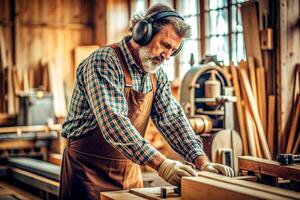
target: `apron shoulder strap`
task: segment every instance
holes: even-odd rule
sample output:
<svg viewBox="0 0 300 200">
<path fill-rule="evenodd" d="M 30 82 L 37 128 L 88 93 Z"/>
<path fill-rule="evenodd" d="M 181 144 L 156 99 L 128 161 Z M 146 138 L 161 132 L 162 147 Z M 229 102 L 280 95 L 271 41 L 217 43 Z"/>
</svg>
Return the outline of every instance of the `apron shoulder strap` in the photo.
<svg viewBox="0 0 300 200">
<path fill-rule="evenodd" d="M 126 63 L 123 54 L 118 46 L 118 43 L 114 43 L 114 44 L 109 45 L 109 47 L 113 48 L 116 53 L 117 56 L 121 65 L 124 75 L 125 79 L 125 87 L 131 87 L 132 85 L 132 79 Z"/>
<path fill-rule="evenodd" d="M 155 97 L 157 89 L 157 79 L 156 74 L 151 74 L 152 89 L 154 97 Z"/>
</svg>

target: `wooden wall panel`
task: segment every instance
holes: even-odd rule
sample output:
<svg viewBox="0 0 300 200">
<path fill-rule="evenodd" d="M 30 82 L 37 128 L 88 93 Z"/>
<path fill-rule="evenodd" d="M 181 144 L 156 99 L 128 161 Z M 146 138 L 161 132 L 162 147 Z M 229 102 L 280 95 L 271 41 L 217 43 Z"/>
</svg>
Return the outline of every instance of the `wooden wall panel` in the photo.
<svg viewBox="0 0 300 200">
<path fill-rule="evenodd" d="M 129 27 L 129 2 L 126 0 L 127 1 L 121 0 L 107 0 L 107 17 L 106 15 L 107 21 L 107 44 L 118 42 L 123 38 L 123 36 L 129 33 L 128 29 Z M 117 15 L 115 14 L 118 13 Z"/>
<path fill-rule="evenodd" d="M 97 44 L 101 46 L 114 42 L 120 41 L 125 34 L 128 34 L 129 16 L 129 0 L 62 0 L 0 0 L 0 20 L 7 23 L 5 26 L 5 38 L 9 45 L 7 45 L 10 50 L 15 63 L 20 72 L 29 68 L 33 68 L 37 69 L 40 65 L 50 62 L 54 62 L 61 67 L 60 71 L 63 73 L 67 96 L 70 97 L 74 83 L 75 71 L 73 52 L 75 47 L 79 45 L 93 45 Z M 36 82 L 41 82 L 40 78 Z"/>
<path fill-rule="evenodd" d="M 279 61 L 277 64 L 277 81 L 278 107 L 278 149 L 279 152 L 283 153 L 284 146 L 286 142 L 287 133 L 285 131 L 289 126 L 291 109 L 293 104 L 293 87 L 296 75 L 296 64 L 300 62 L 300 55 L 299 51 L 300 47 L 300 32 L 298 24 L 299 24 L 300 8 L 300 0 L 280 0 L 280 20 L 279 33 L 280 37 L 279 50 L 278 48 Z"/>
</svg>

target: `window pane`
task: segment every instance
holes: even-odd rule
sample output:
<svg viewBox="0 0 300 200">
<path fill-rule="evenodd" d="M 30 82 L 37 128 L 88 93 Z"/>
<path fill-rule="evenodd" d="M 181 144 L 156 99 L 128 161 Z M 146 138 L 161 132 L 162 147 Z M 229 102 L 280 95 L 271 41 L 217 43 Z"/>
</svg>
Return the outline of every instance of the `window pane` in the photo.
<svg viewBox="0 0 300 200">
<path fill-rule="evenodd" d="M 215 9 L 225 7 L 227 6 L 227 1 L 223 0 L 211 0 L 207 1 L 209 2 L 209 9 Z"/>
<path fill-rule="evenodd" d="M 190 16 L 192 17 L 185 18 L 185 22 L 191 26 L 192 36 L 191 34 L 191 39 L 197 39 L 199 36 L 198 26 L 197 23 L 198 19 L 197 16 Z"/>
<path fill-rule="evenodd" d="M 188 1 L 184 0 L 180 0 L 178 3 L 180 9 L 180 13 L 183 15 L 193 15 L 197 14 L 198 10 L 197 5 L 197 0 L 190 0 Z"/>
<path fill-rule="evenodd" d="M 217 55 L 217 59 L 220 61 L 223 61 L 225 65 L 228 65 L 229 63 L 229 51 L 228 40 L 228 36 L 223 36 L 215 37 L 217 36 L 212 36 L 207 42 L 209 46 L 209 51 L 208 49 L 207 55 Z"/>
<path fill-rule="evenodd" d="M 195 63 L 198 63 L 200 40 L 199 35 L 199 15 L 198 0 L 188 0 L 190 1 L 183 0 L 179 0 L 178 5 L 179 11 L 183 16 L 185 18 L 185 22 L 190 25 L 192 29 L 192 33 L 191 38 L 185 40 L 184 46 L 179 55 L 179 73 L 180 77 L 178 78 L 182 79 L 187 71 L 191 68 L 191 67 L 189 63 L 192 53 L 194 55 L 194 59 Z"/>
<path fill-rule="evenodd" d="M 237 36 L 237 60 L 239 61 L 246 58 L 246 54 L 245 50 L 244 41 L 243 33 L 239 33 Z"/>
</svg>

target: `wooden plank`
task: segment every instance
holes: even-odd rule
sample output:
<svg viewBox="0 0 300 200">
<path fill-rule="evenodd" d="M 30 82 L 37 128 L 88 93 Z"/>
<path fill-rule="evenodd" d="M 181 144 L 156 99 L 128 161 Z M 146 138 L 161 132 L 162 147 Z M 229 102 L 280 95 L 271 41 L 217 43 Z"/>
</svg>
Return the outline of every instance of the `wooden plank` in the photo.
<svg viewBox="0 0 300 200">
<path fill-rule="evenodd" d="M 253 128 L 253 132 L 255 143 L 255 144 L 257 155 L 259 158 L 263 158 L 263 155 L 260 142 L 258 135 L 257 127 L 256 126 L 255 122 L 252 117 L 251 115 L 251 120 L 248 120 L 252 122 Z"/>
<path fill-rule="evenodd" d="M 221 175 L 203 171 L 198 174 L 201 177 L 209 178 L 215 180 L 228 183 L 235 185 L 242 186 L 248 188 L 254 189 L 260 191 L 267 192 L 271 194 L 278 195 L 277 199 L 281 199 L 279 198 L 282 197 L 296 199 L 300 199 L 300 194 L 299 192 L 291 191 L 285 189 L 277 188 L 272 186 L 260 184 L 255 182 L 248 181 L 240 179 L 235 179 L 238 178 L 243 178 L 243 176 L 233 178 L 227 177 Z"/>
<path fill-rule="evenodd" d="M 131 193 L 127 190 L 123 190 L 121 191 L 104 192 L 101 192 L 100 195 L 100 199 L 103 200 L 146 200 L 146 198 L 141 197 Z"/>
<path fill-rule="evenodd" d="M 35 147 L 35 145 L 32 141 L 24 140 L 15 140 L 11 141 L 0 141 L 0 150 L 13 149 L 23 149 L 28 148 L 26 149 L 31 149 Z"/>
<path fill-rule="evenodd" d="M 276 195 L 263 191 L 261 191 L 242 186 L 224 182 L 204 177 L 183 177 L 182 181 L 181 194 L 181 199 L 184 200 L 213 200 L 211 199 L 218 200 L 222 200 L 226 199 L 237 200 L 243 199 L 247 200 L 258 199 L 278 199 L 278 195 Z M 290 199 L 292 198 L 280 197 L 280 199 Z"/>
<path fill-rule="evenodd" d="M 8 183 L 4 182 L 1 181 L 0 184 L 0 200 L 3 194 L 4 196 L 4 192 L 5 190 L 6 194 L 10 194 L 15 197 L 19 199 L 20 200 L 40 200 L 42 199 L 29 193 L 23 190 Z"/>
<path fill-rule="evenodd" d="M 271 155 L 268 147 L 266 137 L 259 115 L 255 102 L 255 100 L 251 91 L 251 87 L 245 70 L 243 69 L 242 69 L 238 72 L 240 72 L 242 82 L 245 88 L 247 94 L 248 100 L 252 114 L 254 118 L 255 122 L 257 126 L 258 131 L 258 135 L 262 146 L 263 153 L 265 158 L 270 159 L 271 159 Z"/>
<path fill-rule="evenodd" d="M 241 12 L 243 25 L 243 29 L 245 45 L 247 57 L 252 56 L 255 58 L 255 66 L 263 66 L 262 53 L 261 54 L 260 41 L 259 29 L 258 18 L 258 12 L 257 14 L 258 7 L 257 2 L 252 1 L 248 2 L 242 3 L 241 8 Z"/>
<path fill-rule="evenodd" d="M 142 188 L 130 189 L 129 192 L 134 194 L 140 197 L 142 197 L 151 200 L 161 200 L 166 199 L 166 198 L 162 198 L 160 197 L 161 189 L 160 187 L 153 187 L 151 188 Z M 167 199 L 174 200 L 179 200 L 180 198 L 179 194 L 173 192 L 168 192 L 167 195 Z M 167 189 L 169 190 L 174 190 L 175 187 L 173 186 L 168 186 Z"/>
<path fill-rule="evenodd" d="M 266 81 L 265 75 L 265 71 L 264 67 L 258 67 L 256 70 L 257 83 L 258 93 L 258 99 L 257 97 L 258 102 L 258 106 L 259 112 L 263 127 L 265 132 L 267 131 L 267 119 L 266 108 L 267 110 L 266 103 L 266 84 L 265 79 Z"/>
<path fill-rule="evenodd" d="M 256 127 L 253 127 L 253 121 L 250 110 L 249 103 L 247 97 L 246 90 L 243 84 L 241 84 L 241 91 L 243 99 L 244 104 L 243 107 L 244 109 L 240 111 L 245 114 L 245 120 L 244 118 L 246 125 L 247 135 L 249 147 L 249 151 L 251 156 L 257 156 L 257 154 L 255 138 L 254 133 L 255 135 L 254 128 L 256 129 Z M 240 63 L 240 67 L 239 70 L 245 68 L 245 61 L 244 63 Z"/>
<path fill-rule="evenodd" d="M 31 132 L 42 132 L 57 131 L 61 131 L 62 127 L 61 128 L 61 124 L 53 124 L 55 125 L 50 125 L 46 126 L 42 125 L 24 126 L 5 127 L 1 127 L 0 130 L 0 134 L 3 133 L 14 133 Z"/>
<path fill-rule="evenodd" d="M 4 31 L 2 26 L 0 26 L 0 51 L 1 65 L 2 69 L 3 69 L 7 68 L 8 64 L 6 52 L 6 48 L 4 35 Z"/>
<path fill-rule="evenodd" d="M 268 126 L 267 139 L 271 155 L 274 156 L 274 140 L 275 134 L 274 130 L 275 126 L 275 95 L 270 95 L 268 99 Z"/>
<path fill-rule="evenodd" d="M 294 105 L 296 106 L 294 112 L 292 113 L 294 113 L 292 117 L 292 122 L 289 134 L 287 146 L 286 151 L 286 153 L 292 153 L 292 151 L 298 126 L 299 124 L 300 108 L 300 94 L 298 94 L 297 101 L 298 102 Z"/>
<path fill-rule="evenodd" d="M 12 167 L 11 169 L 12 177 L 17 180 L 27 184 L 31 186 L 58 196 L 59 192 L 59 182 L 46 178 L 43 177 L 24 170 Z"/>
<path fill-rule="evenodd" d="M 249 150 L 247 136 L 246 130 L 245 121 L 243 113 L 242 102 L 240 90 L 239 83 L 238 79 L 237 70 L 233 63 L 231 63 L 230 66 L 231 73 L 232 75 L 232 79 L 235 95 L 237 98 L 236 106 L 238 118 L 240 130 L 240 132 L 243 144 L 243 149 L 244 155 L 249 155 Z"/>
<path fill-rule="evenodd" d="M 263 156 L 259 139 L 258 134 L 257 127 L 255 121 L 254 121 L 252 116 L 250 113 L 250 107 L 247 95 L 246 90 L 243 84 L 241 85 L 243 98 L 245 103 L 244 104 L 246 112 L 245 114 L 247 123 L 249 139 L 253 139 L 254 137 L 254 141 L 255 149 L 256 153 L 251 156 L 257 156 L 261 158 L 263 157 Z M 245 62 L 240 64 L 240 69 L 244 69 L 247 72 L 249 72 L 251 88 L 252 88 L 252 92 L 255 99 L 256 106 L 257 108 L 257 95 L 255 71 L 255 66 L 254 59 L 251 55 L 248 58 L 248 66 Z"/>
<path fill-rule="evenodd" d="M 263 174 L 271 176 L 284 178 L 292 180 L 298 182 L 300 182 L 300 165 L 296 165 L 284 166 L 275 161 L 258 158 L 249 156 L 239 156 L 238 162 L 239 164 L 239 170 L 244 170 L 251 171 L 256 173 Z"/>
<path fill-rule="evenodd" d="M 40 160 L 29 158 L 23 157 L 19 157 L 21 158 L 8 158 L 8 161 L 9 165 L 17 168 L 22 169 L 41 176 L 54 180 L 59 181 L 60 171 L 60 167 L 56 165 Z"/>
<path fill-rule="evenodd" d="M 254 57 L 250 56 L 248 56 L 248 68 L 250 76 L 250 81 L 253 94 L 256 101 L 256 103 L 258 103 L 258 99 L 257 95 L 258 95 L 257 89 L 256 76 L 255 72 L 256 70 L 255 61 Z M 259 91 L 259 88 L 258 89 Z"/>
<path fill-rule="evenodd" d="M 300 151 L 299 149 L 300 143 L 300 129 L 298 132 L 298 136 L 295 143 L 292 154 L 297 154 L 298 153 L 299 155 Z"/>
</svg>

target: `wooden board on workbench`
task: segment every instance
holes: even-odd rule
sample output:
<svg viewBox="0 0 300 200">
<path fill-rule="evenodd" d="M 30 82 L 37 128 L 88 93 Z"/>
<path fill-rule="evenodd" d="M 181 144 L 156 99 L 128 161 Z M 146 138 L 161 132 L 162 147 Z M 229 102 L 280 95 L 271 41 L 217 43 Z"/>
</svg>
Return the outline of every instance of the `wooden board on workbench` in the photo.
<svg viewBox="0 0 300 200">
<path fill-rule="evenodd" d="M 166 198 L 162 198 L 160 197 L 161 187 L 154 187 L 150 188 L 142 188 L 130 189 L 129 192 L 141 197 L 151 200 L 161 200 L 166 199 Z M 177 194 L 173 191 L 175 187 L 173 186 L 169 186 L 171 187 L 167 187 L 167 198 L 169 200 L 179 200 L 180 198 L 179 194 Z"/>
<path fill-rule="evenodd" d="M 240 178 L 243 178 L 243 176 L 231 178 L 232 177 L 227 177 L 217 174 L 204 171 L 200 172 L 199 171 L 199 176 L 202 177 L 208 178 L 219 181 L 229 183 L 234 185 L 238 185 L 244 187 L 254 189 L 260 191 L 267 192 L 272 194 L 277 195 L 280 197 L 296 199 L 298 199 L 300 200 L 300 193 L 298 192 L 288 190 L 274 187 L 273 186 L 265 185 L 258 183 L 244 180 L 240 180 Z"/>
<path fill-rule="evenodd" d="M 182 179 L 181 194 L 181 200 L 199 200 L 197 199 L 205 200 L 222 200 L 226 199 L 237 200 L 244 199 L 242 200 L 263 199 L 279 199 L 277 195 L 271 194 L 267 192 L 257 190 L 238 185 L 236 185 L 209 178 L 203 177 L 185 177 Z M 293 198 L 280 197 L 280 199 L 291 199 Z"/>
<path fill-rule="evenodd" d="M 103 200 L 146 200 L 146 199 L 131 193 L 127 190 L 121 190 L 123 191 L 118 191 L 102 192 L 100 194 L 100 199 Z"/>
<path fill-rule="evenodd" d="M 138 188 L 127 190 L 117 191 L 105 192 L 101 192 L 100 195 L 100 199 L 103 200 L 151 200 L 159 200 L 163 199 L 168 200 L 179 200 L 181 199 L 179 195 L 174 193 L 175 192 L 168 192 L 175 186 L 168 186 L 167 198 L 160 198 L 160 191 L 161 187 L 140 188 Z"/>
<path fill-rule="evenodd" d="M 258 158 L 249 156 L 239 156 L 238 161 L 239 170 L 245 170 L 267 175 L 271 176 L 284 178 L 292 180 L 298 182 L 300 182 L 300 165 L 293 165 L 283 166 L 279 164 L 279 163 L 275 161 Z"/>
</svg>

